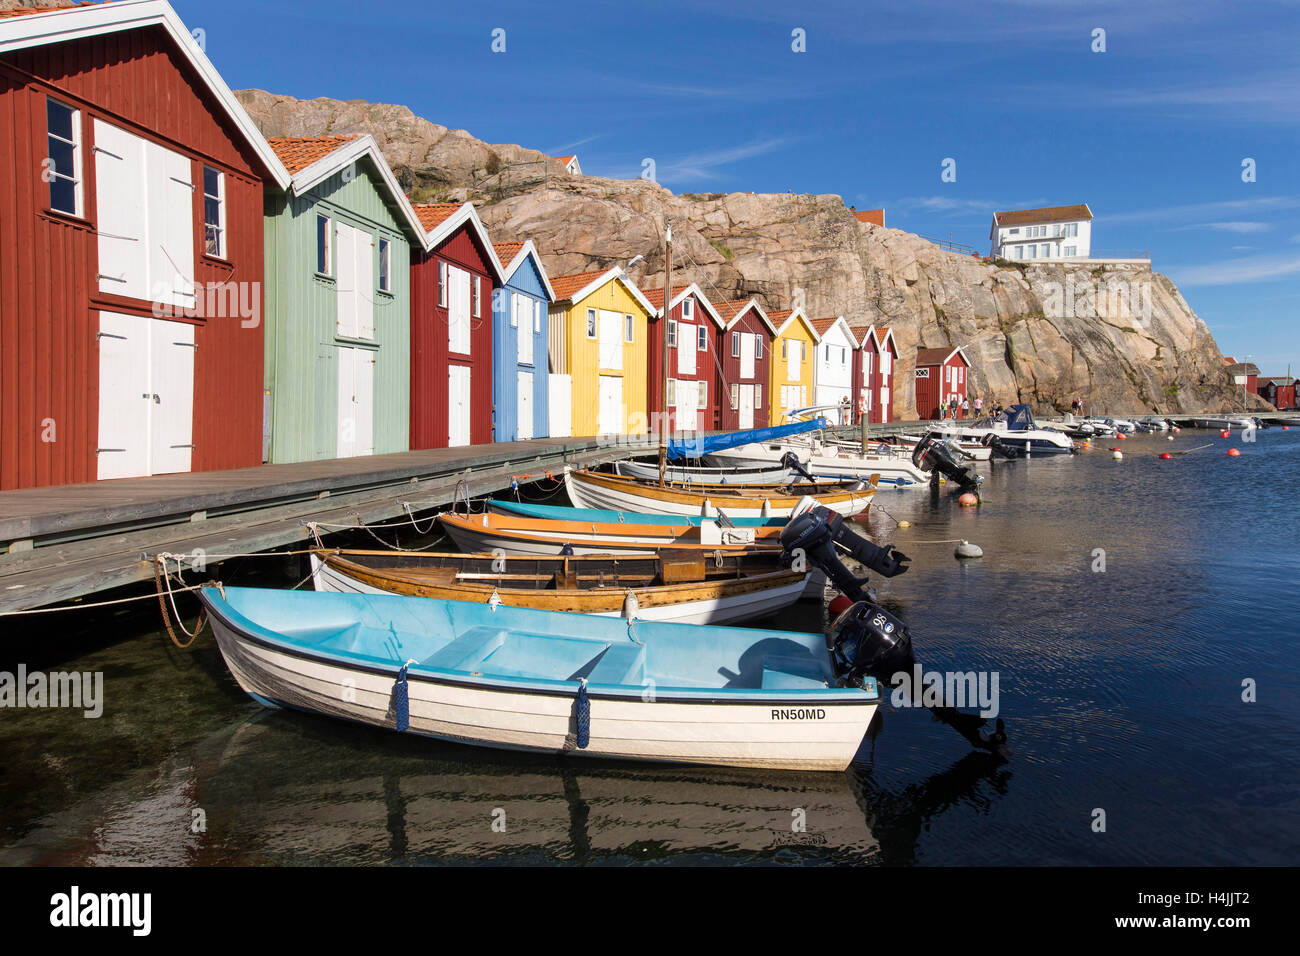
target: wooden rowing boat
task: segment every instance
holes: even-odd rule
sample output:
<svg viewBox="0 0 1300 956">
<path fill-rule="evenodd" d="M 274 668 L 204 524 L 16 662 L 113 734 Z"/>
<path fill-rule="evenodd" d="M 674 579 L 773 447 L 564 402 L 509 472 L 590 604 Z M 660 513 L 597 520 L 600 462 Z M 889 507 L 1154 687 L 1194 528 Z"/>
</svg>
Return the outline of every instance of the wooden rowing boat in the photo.
<svg viewBox="0 0 1300 956">
<path fill-rule="evenodd" d="M 240 686 L 257 701 L 436 739 L 512 750 L 688 764 L 841 772 L 852 762 L 878 706 L 879 688 L 871 678 L 861 687 L 838 687 L 834 661 L 823 634 L 741 628 L 626 621 L 603 617 L 398 596 L 208 586 L 196 592 L 205 607 L 224 660 Z"/>
<path fill-rule="evenodd" d="M 820 505 L 847 516 L 867 511 L 879 476 L 873 474 L 871 483 L 801 484 L 776 486 L 704 485 L 693 483 L 689 486 L 667 483 L 661 487 L 651 482 L 621 476 L 602 474 L 583 469 L 566 469 L 565 478 L 567 493 L 576 507 L 686 515 L 712 515 L 721 510 L 727 514 L 788 517 L 798 509 Z"/>
<path fill-rule="evenodd" d="M 473 553 L 497 553 L 527 555 L 559 555 L 567 545 L 575 555 L 602 554 L 654 554 L 664 548 L 723 554 L 753 550 L 779 551 L 782 526 L 725 528 L 710 520 L 697 526 L 685 521 L 678 524 L 635 524 L 552 520 L 491 513 L 468 515 L 442 513 L 437 517 L 445 531 L 462 551 Z"/>
<path fill-rule="evenodd" d="M 317 549 L 311 553 L 314 585 L 318 591 L 378 594 L 387 593 L 557 611 L 700 624 L 732 623 L 766 616 L 797 601 L 805 589 L 807 575 L 781 568 L 777 552 L 748 550 L 708 556 L 701 551 L 662 551 L 656 555 L 561 557 Z"/>
</svg>

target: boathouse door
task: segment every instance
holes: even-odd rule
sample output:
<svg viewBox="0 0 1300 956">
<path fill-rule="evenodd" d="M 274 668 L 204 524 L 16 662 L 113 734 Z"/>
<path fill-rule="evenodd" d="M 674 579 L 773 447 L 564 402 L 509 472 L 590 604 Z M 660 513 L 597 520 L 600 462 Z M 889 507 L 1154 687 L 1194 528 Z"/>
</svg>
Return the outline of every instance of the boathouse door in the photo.
<svg viewBox="0 0 1300 956">
<path fill-rule="evenodd" d="M 195 344 L 194 325 L 101 311 L 99 339 L 99 414 L 97 460 L 98 479 L 142 476 L 190 471 L 192 455 Z"/>
<path fill-rule="evenodd" d="M 750 429 L 754 427 L 754 384 L 741 384 L 739 388 L 739 429 Z"/>
<path fill-rule="evenodd" d="M 520 371 L 517 374 L 517 413 L 516 440 L 527 440 L 534 437 L 533 400 L 533 373 Z M 524 334 L 526 330 L 521 328 L 519 333 Z"/>
<path fill-rule="evenodd" d="M 621 376 L 609 376 L 601 375 L 599 379 L 599 407 L 598 430 L 600 434 L 623 434 L 625 425 L 623 418 L 623 380 Z"/>
<path fill-rule="evenodd" d="M 449 436 L 448 447 L 466 446 L 470 444 L 471 369 L 467 366 L 453 364 L 448 367 L 449 375 Z"/>
<path fill-rule="evenodd" d="M 338 426 L 337 457 L 349 457 L 373 454 L 373 428 L 374 418 L 373 385 L 375 360 L 373 350 L 359 348 L 339 347 L 337 351 L 338 357 Z"/>
</svg>

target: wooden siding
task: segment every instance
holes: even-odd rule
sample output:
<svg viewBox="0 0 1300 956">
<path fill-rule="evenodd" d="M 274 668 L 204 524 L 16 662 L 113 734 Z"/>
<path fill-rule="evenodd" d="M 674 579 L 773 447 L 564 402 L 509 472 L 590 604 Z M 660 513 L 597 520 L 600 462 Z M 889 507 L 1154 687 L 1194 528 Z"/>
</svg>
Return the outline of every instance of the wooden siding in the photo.
<svg viewBox="0 0 1300 956">
<path fill-rule="evenodd" d="M 704 310 L 695 295 L 685 297 L 672 308 L 670 318 L 680 324 L 676 348 L 670 346 L 668 362 L 668 378 L 686 381 L 704 381 L 708 383 L 707 407 L 699 410 L 695 422 L 688 425 L 695 430 L 713 430 L 718 417 L 718 402 L 719 374 L 717 368 L 718 326 Z M 652 414 L 662 410 L 662 360 L 663 336 L 666 325 L 660 318 L 648 317 L 646 361 L 648 408 Z M 693 300 L 693 318 L 689 321 L 697 330 L 701 325 L 707 329 L 707 351 L 699 351 L 696 338 L 692 337 L 689 347 L 696 349 L 694 374 L 683 374 L 678 371 L 678 354 L 683 345 L 680 329 L 685 298 Z M 675 407 L 669 410 L 669 429 L 679 429 Z"/>
<path fill-rule="evenodd" d="M 200 162 L 226 173 L 227 259 L 202 256 L 202 189 L 196 189 L 193 213 L 196 283 L 248 283 L 244 294 L 257 310 L 256 327 L 237 317 L 175 318 L 196 326 L 192 470 L 240 467 L 261 461 L 262 289 L 262 171 L 253 153 L 159 28 L 146 28 L 15 52 L 0 57 L 0 186 L 0 489 L 94 481 L 97 475 L 99 395 L 99 310 L 152 316 L 153 303 L 99 292 L 93 120 L 98 118 L 190 158 L 194 182 L 202 183 Z M 48 186 L 41 177 L 46 145 L 46 95 L 52 95 L 79 108 L 84 219 L 48 211 Z"/>
<path fill-rule="evenodd" d="M 719 407 L 719 428 L 723 430 L 736 430 L 740 428 L 739 409 L 732 409 L 730 401 L 730 384 L 756 384 L 761 386 L 760 402 L 754 411 L 754 427 L 760 427 L 769 422 L 771 404 L 770 391 L 773 336 L 756 311 L 750 307 L 730 329 L 719 333 L 719 353 L 722 357 L 723 381 L 720 388 Z M 751 333 L 757 335 L 763 343 L 762 358 L 755 359 L 753 378 L 741 377 L 741 358 L 732 356 L 731 343 L 731 332 Z"/>
<path fill-rule="evenodd" d="M 372 349 L 375 360 L 373 424 L 374 454 L 407 451 L 409 440 L 410 360 L 410 242 L 382 190 L 386 189 L 367 159 L 348 178 L 342 170 L 299 197 L 270 186 L 266 194 L 265 223 L 266 265 L 266 339 L 265 388 L 270 395 L 271 419 L 270 461 L 276 463 L 335 458 L 338 444 L 338 346 Z M 375 332 L 373 340 L 344 338 L 337 334 L 337 291 L 335 279 L 317 276 L 316 219 L 318 214 L 363 230 L 373 239 L 372 271 Z M 378 290 L 378 239 L 390 241 L 390 292 Z"/>
<path fill-rule="evenodd" d="M 814 385 L 815 343 L 807 326 L 801 321 L 795 321 L 786 328 L 785 332 L 774 339 L 771 362 L 770 400 L 765 396 L 769 409 L 769 424 L 776 425 L 784 422 L 784 414 L 788 409 L 782 405 L 782 388 L 786 386 L 800 386 L 804 388 L 802 405 L 811 405 L 814 401 Z M 802 342 L 802 357 L 798 376 L 793 378 L 788 377 L 788 359 L 782 354 L 783 342 Z M 801 407 L 797 401 L 792 407 Z"/>
<path fill-rule="evenodd" d="M 518 440 L 518 372 L 529 371 L 534 375 L 533 404 L 533 438 L 546 437 L 549 432 L 549 381 L 548 377 L 549 299 L 531 255 L 525 259 L 493 298 L 494 334 L 493 393 L 495 442 Z M 522 295 L 541 303 L 540 331 L 533 336 L 533 366 L 522 365 L 518 362 L 517 335 L 525 332 L 523 328 L 516 329 L 510 325 L 512 297 Z M 527 333 L 532 334 L 531 325 Z"/>
<path fill-rule="evenodd" d="M 489 256 L 467 224 L 427 255 L 418 250 L 412 252 L 411 307 L 410 448 L 416 450 L 449 446 L 449 365 L 469 366 L 471 379 L 470 444 L 492 443 L 493 283 Z M 449 351 L 448 309 L 438 305 L 438 264 L 440 260 L 480 278 L 482 293 L 480 316 L 470 316 L 471 353 L 468 357 Z"/>
<path fill-rule="evenodd" d="M 579 302 L 561 304 L 551 312 L 554 331 L 558 312 L 562 316 L 563 342 L 552 344 L 552 355 L 562 345 L 564 371 L 572 376 L 572 436 L 594 436 L 599 433 L 600 379 L 601 374 L 621 376 L 624 380 L 623 393 L 627 434 L 644 434 L 658 423 L 647 411 L 647 337 L 648 313 L 620 282 L 611 280 Z M 586 337 L 586 311 L 589 307 L 633 315 L 633 343 L 623 343 L 622 370 L 603 370 L 598 367 L 598 340 Z"/>
</svg>

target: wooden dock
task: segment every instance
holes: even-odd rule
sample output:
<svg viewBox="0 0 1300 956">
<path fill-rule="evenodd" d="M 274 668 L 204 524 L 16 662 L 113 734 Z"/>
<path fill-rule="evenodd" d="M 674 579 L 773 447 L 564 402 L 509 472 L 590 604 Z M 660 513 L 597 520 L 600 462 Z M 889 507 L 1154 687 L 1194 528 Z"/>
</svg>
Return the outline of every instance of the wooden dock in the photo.
<svg viewBox="0 0 1300 956">
<path fill-rule="evenodd" d="M 246 554 L 297 544 L 311 537 L 307 523 L 357 526 L 440 510 L 450 503 L 463 480 L 471 497 L 506 490 L 517 477 L 520 484 L 562 474 L 564 465 L 585 466 L 645 453 L 656 447 L 643 438 L 624 438 L 617 443 L 591 438 L 549 439 L 142 478 L 0 492 L 0 613 L 41 607 L 152 579 L 156 553 L 213 555 Z"/>
</svg>

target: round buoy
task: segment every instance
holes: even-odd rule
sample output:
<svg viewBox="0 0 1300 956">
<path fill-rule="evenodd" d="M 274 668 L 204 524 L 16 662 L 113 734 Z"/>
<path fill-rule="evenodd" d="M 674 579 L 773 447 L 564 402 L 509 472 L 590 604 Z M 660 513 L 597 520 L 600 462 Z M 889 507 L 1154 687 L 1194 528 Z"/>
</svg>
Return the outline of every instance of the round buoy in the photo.
<svg viewBox="0 0 1300 956">
<path fill-rule="evenodd" d="M 1119 440 L 1126 440 L 1127 436 L 1122 432 L 1118 432 L 1115 437 Z"/>
<path fill-rule="evenodd" d="M 1174 456 L 1170 453 L 1166 452 L 1159 455 L 1159 459 L 1171 460 Z"/>
<path fill-rule="evenodd" d="M 1113 452 L 1113 458 L 1118 461 L 1123 459 L 1123 453 L 1116 448 Z"/>
<path fill-rule="evenodd" d="M 958 559 L 966 559 L 982 557 L 983 553 L 980 547 L 964 540 L 955 547 L 954 556 Z"/>
<path fill-rule="evenodd" d="M 906 529 L 910 527 L 911 523 L 906 520 L 898 522 L 897 527 Z"/>
<path fill-rule="evenodd" d="M 1108 450 L 1112 452 L 1118 452 L 1121 450 L 1116 446 L 1111 446 Z"/>
<path fill-rule="evenodd" d="M 1239 449 L 1235 448 L 1231 448 L 1227 450 L 1226 455 L 1229 457 L 1239 457 L 1241 453 Z"/>
<path fill-rule="evenodd" d="M 1222 438 L 1230 438 L 1231 434 L 1230 430 L 1220 430 L 1219 437 Z"/>
<path fill-rule="evenodd" d="M 1170 435 L 1166 437 L 1167 442 L 1168 441 L 1174 441 L 1174 436 Z"/>
<path fill-rule="evenodd" d="M 1289 425 L 1283 425 L 1282 428 L 1283 431 L 1289 430 Z"/>
<path fill-rule="evenodd" d="M 854 602 L 845 595 L 841 594 L 835 597 L 829 604 L 829 614 L 832 621 L 836 619 L 846 610 L 852 606 Z"/>
<path fill-rule="evenodd" d="M 958 499 L 958 504 L 963 507 L 973 507 L 979 504 L 979 498 L 973 493 L 968 492 L 961 495 Z"/>
<path fill-rule="evenodd" d="M 1171 430 L 1175 433 L 1180 433 L 1181 429 L 1177 426 L 1173 426 Z"/>
</svg>

